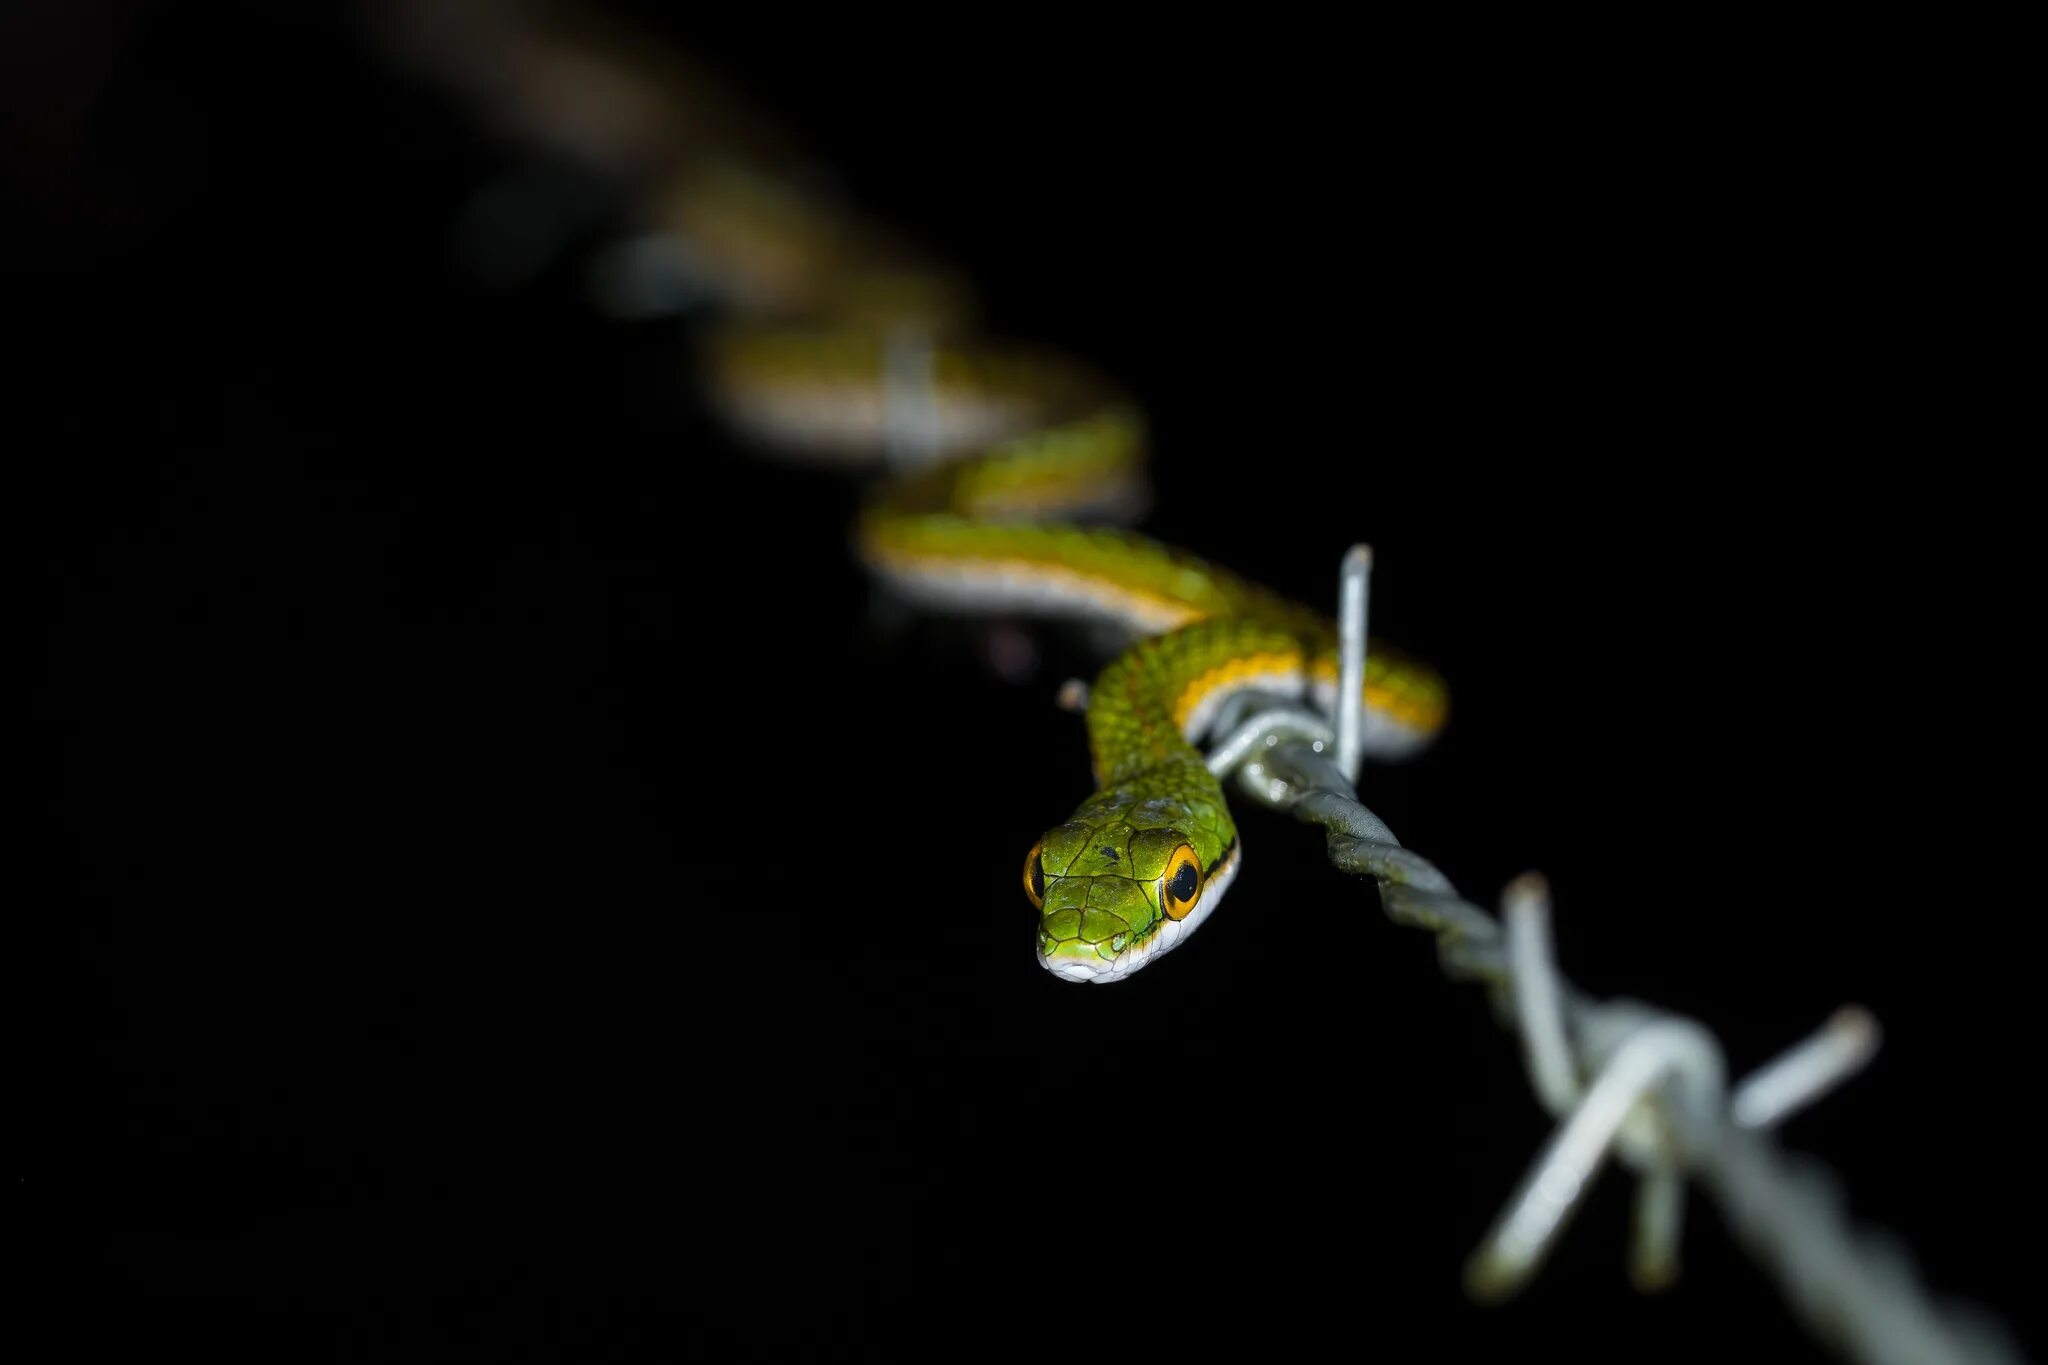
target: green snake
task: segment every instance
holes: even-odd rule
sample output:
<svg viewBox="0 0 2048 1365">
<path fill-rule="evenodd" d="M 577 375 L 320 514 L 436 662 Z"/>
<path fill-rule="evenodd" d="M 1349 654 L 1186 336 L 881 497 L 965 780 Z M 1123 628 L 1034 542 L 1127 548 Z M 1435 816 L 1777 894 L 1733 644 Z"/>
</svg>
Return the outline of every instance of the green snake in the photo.
<svg viewBox="0 0 2048 1365">
<path fill-rule="evenodd" d="M 1037 915 L 1036 959 L 1060 980 L 1120 982 L 1185 940 L 1214 911 L 1242 865 L 1241 840 L 1220 785 L 1196 746 L 1227 696 L 1250 687 L 1334 705 L 1337 671 L 1334 623 L 1225 570 L 1127 530 L 1073 519 L 1082 514 L 1127 514 L 1143 495 L 1144 421 L 1134 402 L 1072 360 L 974 340 L 972 291 L 958 276 L 804 184 L 780 138 L 697 69 L 637 37 L 541 10 L 539 18 L 437 33 L 419 47 L 504 130 L 548 139 L 629 182 L 642 268 L 652 253 L 657 277 L 634 286 L 716 314 L 699 376 L 713 406 L 748 439 L 811 459 L 893 462 L 861 514 L 855 543 L 869 570 L 905 596 L 951 611 L 1077 616 L 1111 624 L 1134 640 L 1094 680 L 1085 712 L 1096 790 L 1029 847 L 1020 881 Z M 1435 672 L 1374 641 L 1364 681 L 1366 753 L 1392 759 L 1420 749 L 1445 721 L 1446 690 Z"/>
<path fill-rule="evenodd" d="M 1247 687 L 1334 704 L 1338 669 L 1334 623 L 1205 561 L 1124 529 L 1059 520 L 1063 508 L 1117 504 L 1135 487 L 1144 431 L 1134 406 L 1060 360 L 984 348 L 937 348 L 928 359 L 923 420 L 940 463 L 889 478 L 865 505 L 855 542 L 869 569 L 906 596 L 947 610 L 1087 616 L 1138 637 L 1090 687 L 1086 723 L 1097 791 L 1033 844 L 1023 863 L 1022 889 L 1038 913 L 1037 960 L 1061 980 L 1120 981 L 1186 939 L 1215 909 L 1241 867 L 1241 841 L 1219 782 L 1195 744 L 1227 697 Z M 850 457 L 878 457 L 889 444 L 888 346 L 873 333 L 749 328 L 723 332 L 709 348 L 709 391 L 735 425 L 758 440 Z M 1414 752 L 1441 727 L 1447 706 L 1442 682 L 1430 669 L 1376 643 L 1369 654 L 1364 687 L 1366 752 L 1386 759 Z"/>
</svg>

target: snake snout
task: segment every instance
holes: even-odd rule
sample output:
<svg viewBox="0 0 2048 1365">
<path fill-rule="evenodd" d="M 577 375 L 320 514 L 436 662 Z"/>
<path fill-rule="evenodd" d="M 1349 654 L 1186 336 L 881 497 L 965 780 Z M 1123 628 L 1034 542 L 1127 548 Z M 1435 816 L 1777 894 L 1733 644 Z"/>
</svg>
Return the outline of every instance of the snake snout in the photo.
<svg viewBox="0 0 2048 1365">
<path fill-rule="evenodd" d="M 1106 982 L 1126 978 L 1149 958 L 1157 936 L 1158 912 L 1146 893 L 1146 885 L 1122 873 L 1061 874 L 1048 880 L 1038 926 L 1037 947 L 1040 964 L 1064 980 Z M 1118 868 L 1127 853 L 1098 834 L 1088 847 L 1093 850 L 1105 845 L 1119 853 Z"/>
<path fill-rule="evenodd" d="M 1128 978 L 1149 959 L 1151 944 L 1131 944 L 1127 933 L 1094 942 L 1075 938 L 1060 938 L 1041 930 L 1038 936 L 1038 957 L 1040 965 L 1062 980 L 1103 984 Z"/>
</svg>

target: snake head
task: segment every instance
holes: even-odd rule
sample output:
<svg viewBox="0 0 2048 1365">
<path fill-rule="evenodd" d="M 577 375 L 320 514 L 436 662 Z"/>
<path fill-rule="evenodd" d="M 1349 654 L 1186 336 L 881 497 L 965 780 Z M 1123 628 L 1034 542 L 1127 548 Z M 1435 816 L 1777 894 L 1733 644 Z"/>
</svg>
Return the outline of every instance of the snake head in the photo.
<svg viewBox="0 0 2048 1365">
<path fill-rule="evenodd" d="M 1023 869 L 1024 890 L 1040 914 L 1036 948 L 1040 964 L 1062 979 L 1103 983 L 1122 980 L 1178 943 L 1215 907 L 1236 867 L 1236 846 L 1198 828 L 1192 834 L 1174 825 L 1135 826 L 1126 818 L 1090 818 L 1086 807 L 1074 820 L 1048 831 L 1030 850 Z M 1210 859 L 1202 858 L 1202 843 L 1212 845 Z"/>
</svg>

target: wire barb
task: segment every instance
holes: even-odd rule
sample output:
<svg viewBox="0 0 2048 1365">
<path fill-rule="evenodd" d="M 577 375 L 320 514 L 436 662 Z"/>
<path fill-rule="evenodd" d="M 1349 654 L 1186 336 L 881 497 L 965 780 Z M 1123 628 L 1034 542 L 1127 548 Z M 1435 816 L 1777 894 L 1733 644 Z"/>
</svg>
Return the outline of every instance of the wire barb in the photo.
<svg viewBox="0 0 2048 1365">
<path fill-rule="evenodd" d="M 895 470 L 928 464 L 938 456 L 943 438 L 936 382 L 936 351 L 929 331 L 908 322 L 891 328 L 884 339 L 883 440 L 885 461 Z"/>
<path fill-rule="evenodd" d="M 1520 987 L 1517 1000 L 1528 1068 L 1538 1096 L 1553 1114 L 1565 1113 L 1578 1098 L 1579 1084 L 1566 1035 L 1559 977 L 1550 948 L 1550 903 L 1547 883 L 1537 873 L 1525 873 L 1509 885 L 1503 899 L 1510 968 Z"/>
<path fill-rule="evenodd" d="M 1373 555 L 1369 544 L 1354 544 L 1344 557 L 1340 572 L 1339 613 L 1339 675 L 1336 710 L 1336 738 L 1338 767 L 1350 783 L 1357 783 L 1362 767 L 1364 735 L 1364 686 L 1366 659 L 1370 577 Z"/>
<path fill-rule="evenodd" d="M 1654 1086 L 1674 1077 L 1684 1082 L 1691 1102 L 1705 1107 L 1718 1099 L 1721 1069 L 1718 1047 L 1702 1028 L 1672 1017 L 1645 1023 L 1619 1048 L 1528 1175 L 1468 1266 L 1467 1285 L 1476 1298 L 1494 1301 L 1514 1292 L 1528 1279 L 1579 1202 L 1600 1164 L 1622 1135 L 1623 1125 Z"/>
<path fill-rule="evenodd" d="M 1859 1006 L 1847 1006 L 1840 1010 L 1815 1034 L 1744 1080 L 1731 1099 L 1731 1119 L 1741 1127 L 1768 1129 L 1811 1103 L 1867 1065 L 1878 1049 L 1881 1031 L 1874 1017 Z"/>
</svg>

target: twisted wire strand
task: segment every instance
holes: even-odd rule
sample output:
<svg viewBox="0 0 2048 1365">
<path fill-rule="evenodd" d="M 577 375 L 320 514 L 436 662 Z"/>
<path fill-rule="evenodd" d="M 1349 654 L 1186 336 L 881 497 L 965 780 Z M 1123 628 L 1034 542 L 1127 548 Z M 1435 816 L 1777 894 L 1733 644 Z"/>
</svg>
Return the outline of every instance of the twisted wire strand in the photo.
<svg viewBox="0 0 2048 1365">
<path fill-rule="evenodd" d="M 1850 1225 L 1836 1180 L 1822 1164 L 1783 1152 L 1765 1130 L 1859 1067 L 1876 1048 L 1876 1022 L 1858 1008 L 1842 1009 L 1819 1034 L 1727 1092 L 1719 1043 L 1703 1025 L 1638 1001 L 1593 999 L 1560 975 L 1549 950 L 1547 890 L 1538 876 L 1519 877 L 1504 896 L 1504 922 L 1465 898 L 1428 859 L 1402 845 L 1385 822 L 1361 802 L 1345 769 L 1355 720 L 1330 722 L 1288 699 L 1248 692 L 1232 699 L 1218 718 L 1210 764 L 1260 804 L 1324 828 L 1332 866 L 1374 882 L 1390 919 L 1437 935 L 1440 964 L 1451 979 L 1486 984 L 1502 1021 L 1521 1032 L 1532 1083 L 1548 1109 L 1567 1118 L 1467 1267 L 1467 1286 L 1477 1299 L 1502 1298 L 1527 1282 L 1610 1150 L 1639 1172 L 1633 1278 L 1651 1289 L 1675 1276 L 1684 1179 L 1691 1178 L 1712 1198 L 1735 1237 L 1776 1281 L 1787 1302 L 1818 1338 L 1868 1365 L 2021 1365 L 2018 1350 L 2003 1328 L 1975 1308 L 1933 1298 L 1895 1237 Z M 1363 611 L 1347 600 L 1346 648 L 1363 657 Z M 1345 560 L 1345 592 L 1368 571 L 1371 557 L 1354 553 Z"/>
</svg>

